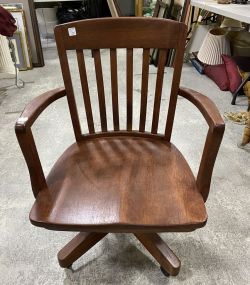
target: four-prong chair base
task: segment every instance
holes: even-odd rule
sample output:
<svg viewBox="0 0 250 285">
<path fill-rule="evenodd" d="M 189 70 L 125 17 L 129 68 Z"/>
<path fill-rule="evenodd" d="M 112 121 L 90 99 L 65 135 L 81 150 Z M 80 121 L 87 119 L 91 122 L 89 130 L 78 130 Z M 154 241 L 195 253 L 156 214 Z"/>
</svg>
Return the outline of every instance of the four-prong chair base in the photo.
<svg viewBox="0 0 250 285">
<path fill-rule="evenodd" d="M 161 267 L 162 272 L 167 276 L 176 276 L 179 272 L 181 264 L 180 260 L 178 258 L 161 238 L 158 234 L 154 233 L 133 233 L 136 237 L 159 263 Z M 97 243 L 108 234 L 106 233 L 87 233 L 81 232 L 75 237 L 59 251 L 58 255 L 58 259 L 60 266 L 64 268 L 68 268 L 79 258 Z"/>
<path fill-rule="evenodd" d="M 79 234 L 75 236 L 72 240 L 61 249 L 58 254 L 58 259 L 60 266 L 64 268 L 68 268 L 79 258 L 97 243 L 104 237 L 108 234 L 106 233 L 90 233 L 80 232 Z"/>
</svg>

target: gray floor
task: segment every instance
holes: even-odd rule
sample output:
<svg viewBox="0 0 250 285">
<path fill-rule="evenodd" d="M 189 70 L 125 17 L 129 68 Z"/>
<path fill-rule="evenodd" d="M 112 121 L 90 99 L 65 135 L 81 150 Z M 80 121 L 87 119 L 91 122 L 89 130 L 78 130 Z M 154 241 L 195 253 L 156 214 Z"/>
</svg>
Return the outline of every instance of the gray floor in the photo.
<svg viewBox="0 0 250 285">
<path fill-rule="evenodd" d="M 20 112 L 29 101 L 42 92 L 63 85 L 56 52 L 53 48 L 45 51 L 46 66 L 19 74 L 26 82 L 25 88 L 20 90 L 13 88 L 0 92 L 0 157 L 0 186 L 0 284 L 39 284 L 43 285 L 70 284 L 191 284 L 227 284 L 245 285 L 250 284 L 250 269 L 249 190 L 250 175 L 249 162 L 249 151 L 237 148 L 237 142 L 241 140 L 243 127 L 227 122 L 225 134 L 215 167 L 207 209 L 209 217 L 206 227 L 191 233 L 166 233 L 161 235 L 183 262 L 180 274 L 176 277 L 167 278 L 162 275 L 157 264 L 136 240 L 132 235 L 111 234 L 74 264 L 75 273 L 65 271 L 58 266 L 56 255 L 59 250 L 75 233 L 54 232 L 34 227 L 29 223 L 28 216 L 33 200 L 27 169 L 14 133 L 14 124 Z M 33 128 L 45 173 L 47 173 L 61 152 L 74 141 L 66 100 L 61 99 L 43 113 Z M 182 151 L 196 174 L 207 129 L 205 121 L 192 105 L 183 99 L 179 99 L 173 134 L 173 141 Z M 247 100 L 243 97 L 239 98 L 237 106 L 230 106 L 231 94 L 228 92 L 221 92 L 212 81 L 198 74 L 190 65 L 186 64 L 183 69 L 182 78 L 182 85 L 198 90 L 213 99 L 222 114 L 226 111 L 246 110 Z M 139 92 L 140 71 L 139 67 L 135 71 L 134 95 Z M 76 70 L 75 61 L 70 53 L 71 69 Z M 108 57 L 107 51 L 102 51 L 103 61 L 107 63 Z M 10 84 L 11 80 L 1 80 L 0 87 Z M 108 80 L 108 66 L 104 66 L 104 74 Z M 87 54 L 87 65 L 93 61 Z M 124 67 L 124 59 L 120 59 L 119 65 Z M 90 70 L 90 82 L 95 82 Z M 135 109 L 135 117 L 138 121 L 138 109 Z M 163 100 L 168 104 L 168 97 L 164 95 Z M 121 101 L 121 109 L 124 108 L 124 97 Z M 151 73 L 155 73 L 155 67 L 150 67 Z M 125 110 L 121 110 L 122 117 L 125 118 Z M 151 93 L 148 101 L 153 102 Z M 124 77 L 124 69 L 119 76 Z M 166 84 L 171 79 L 167 75 Z M 162 128 L 164 118 L 160 118 Z M 91 91 L 96 91 L 93 84 Z M 80 88 L 77 83 L 76 92 Z M 107 102 L 111 101 L 107 94 Z M 110 121 L 111 116 L 109 111 L 108 116 Z M 122 50 L 121 56 L 125 56 Z"/>
</svg>

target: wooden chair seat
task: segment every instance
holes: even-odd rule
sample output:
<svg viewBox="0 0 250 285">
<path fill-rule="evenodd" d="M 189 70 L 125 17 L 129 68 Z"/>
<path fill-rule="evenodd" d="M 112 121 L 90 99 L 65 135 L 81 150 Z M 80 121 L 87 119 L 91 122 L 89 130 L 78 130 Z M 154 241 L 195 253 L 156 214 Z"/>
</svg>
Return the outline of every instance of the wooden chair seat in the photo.
<svg viewBox="0 0 250 285">
<path fill-rule="evenodd" d="M 132 232 L 141 231 L 186 231 L 201 227 L 206 223 L 207 216 L 202 196 L 196 186 L 195 179 L 189 167 L 181 153 L 170 143 L 159 140 L 127 136 L 129 137 L 114 137 L 93 139 L 74 144 L 66 150 L 53 167 L 47 179 L 48 188 L 39 193 L 30 214 L 31 221 L 34 225 L 52 229 L 78 231 Z"/>
</svg>

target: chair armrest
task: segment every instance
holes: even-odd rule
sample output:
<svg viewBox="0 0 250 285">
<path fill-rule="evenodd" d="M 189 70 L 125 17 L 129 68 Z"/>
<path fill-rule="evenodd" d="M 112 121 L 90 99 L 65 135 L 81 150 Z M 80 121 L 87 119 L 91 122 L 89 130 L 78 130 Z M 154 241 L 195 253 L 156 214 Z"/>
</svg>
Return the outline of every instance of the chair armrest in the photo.
<svg viewBox="0 0 250 285">
<path fill-rule="evenodd" d="M 47 92 L 37 97 L 30 102 L 25 108 L 21 115 L 18 119 L 15 125 L 15 130 L 18 141 L 28 167 L 30 176 L 33 193 L 35 198 L 41 190 L 47 187 L 46 179 L 45 179 L 41 164 L 35 143 L 31 129 L 32 124 L 34 123 L 37 118 L 46 107 L 56 100 L 66 95 L 65 88 L 58 88 Z"/>
<path fill-rule="evenodd" d="M 203 152 L 199 169 L 196 181 L 197 186 L 203 197 L 204 201 L 206 201 L 209 193 L 210 186 L 213 169 L 214 165 L 220 145 L 222 140 L 225 127 L 224 121 L 221 116 L 217 108 L 213 102 L 207 97 L 193 90 L 186 88 L 180 87 L 178 94 L 193 103 L 200 111 L 208 124 L 209 128 L 207 135 Z"/>
<path fill-rule="evenodd" d="M 21 115 L 18 119 L 15 126 L 15 130 L 19 132 L 25 132 L 25 129 L 32 126 L 32 125 L 40 114 L 46 109 L 46 107 L 56 100 L 66 95 L 66 93 L 65 88 L 56 88 L 58 89 L 51 90 L 42 94 L 39 96 L 35 98 L 26 106 Z"/>
</svg>

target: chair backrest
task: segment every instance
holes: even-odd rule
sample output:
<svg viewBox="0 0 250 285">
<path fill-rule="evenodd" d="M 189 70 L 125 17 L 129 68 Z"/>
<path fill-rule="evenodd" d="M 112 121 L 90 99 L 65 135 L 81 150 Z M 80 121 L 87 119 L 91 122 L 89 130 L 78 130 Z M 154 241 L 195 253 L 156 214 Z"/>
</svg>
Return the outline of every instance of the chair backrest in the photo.
<svg viewBox="0 0 250 285">
<path fill-rule="evenodd" d="M 79 119 L 67 54 L 67 50 L 75 50 L 76 53 L 88 127 L 88 135 L 96 136 L 96 131 L 93 116 L 93 109 L 91 105 L 90 94 L 88 83 L 88 76 L 85 63 L 85 58 L 83 50 L 90 49 L 94 58 L 93 63 L 95 69 L 101 127 L 101 133 L 117 133 L 122 134 L 126 133 L 147 134 L 159 135 L 158 130 L 159 116 L 161 104 L 164 70 L 169 49 L 176 49 L 175 60 L 169 104 L 169 110 L 167 114 L 165 134 L 160 135 L 164 138 L 169 141 L 171 137 L 172 128 L 183 60 L 184 51 L 187 29 L 185 24 L 165 19 L 140 18 L 107 18 L 103 19 L 96 19 L 86 20 L 60 25 L 55 28 L 55 34 L 61 67 L 76 139 L 81 141 L 87 134 L 82 134 Z M 125 130 L 121 130 L 120 126 L 118 80 L 117 72 L 118 68 L 117 59 L 117 49 L 126 49 L 126 105 L 127 113 L 126 126 Z M 134 49 L 142 49 L 142 65 L 140 109 L 139 124 L 136 132 L 133 128 L 133 54 Z M 148 85 L 150 57 L 150 48 L 159 48 L 159 56 L 158 67 L 155 86 L 151 130 L 150 132 L 145 132 L 145 125 L 147 113 Z M 110 49 L 110 70 L 113 118 L 113 130 L 108 130 L 107 125 L 107 116 L 104 83 L 100 49 Z"/>
</svg>

